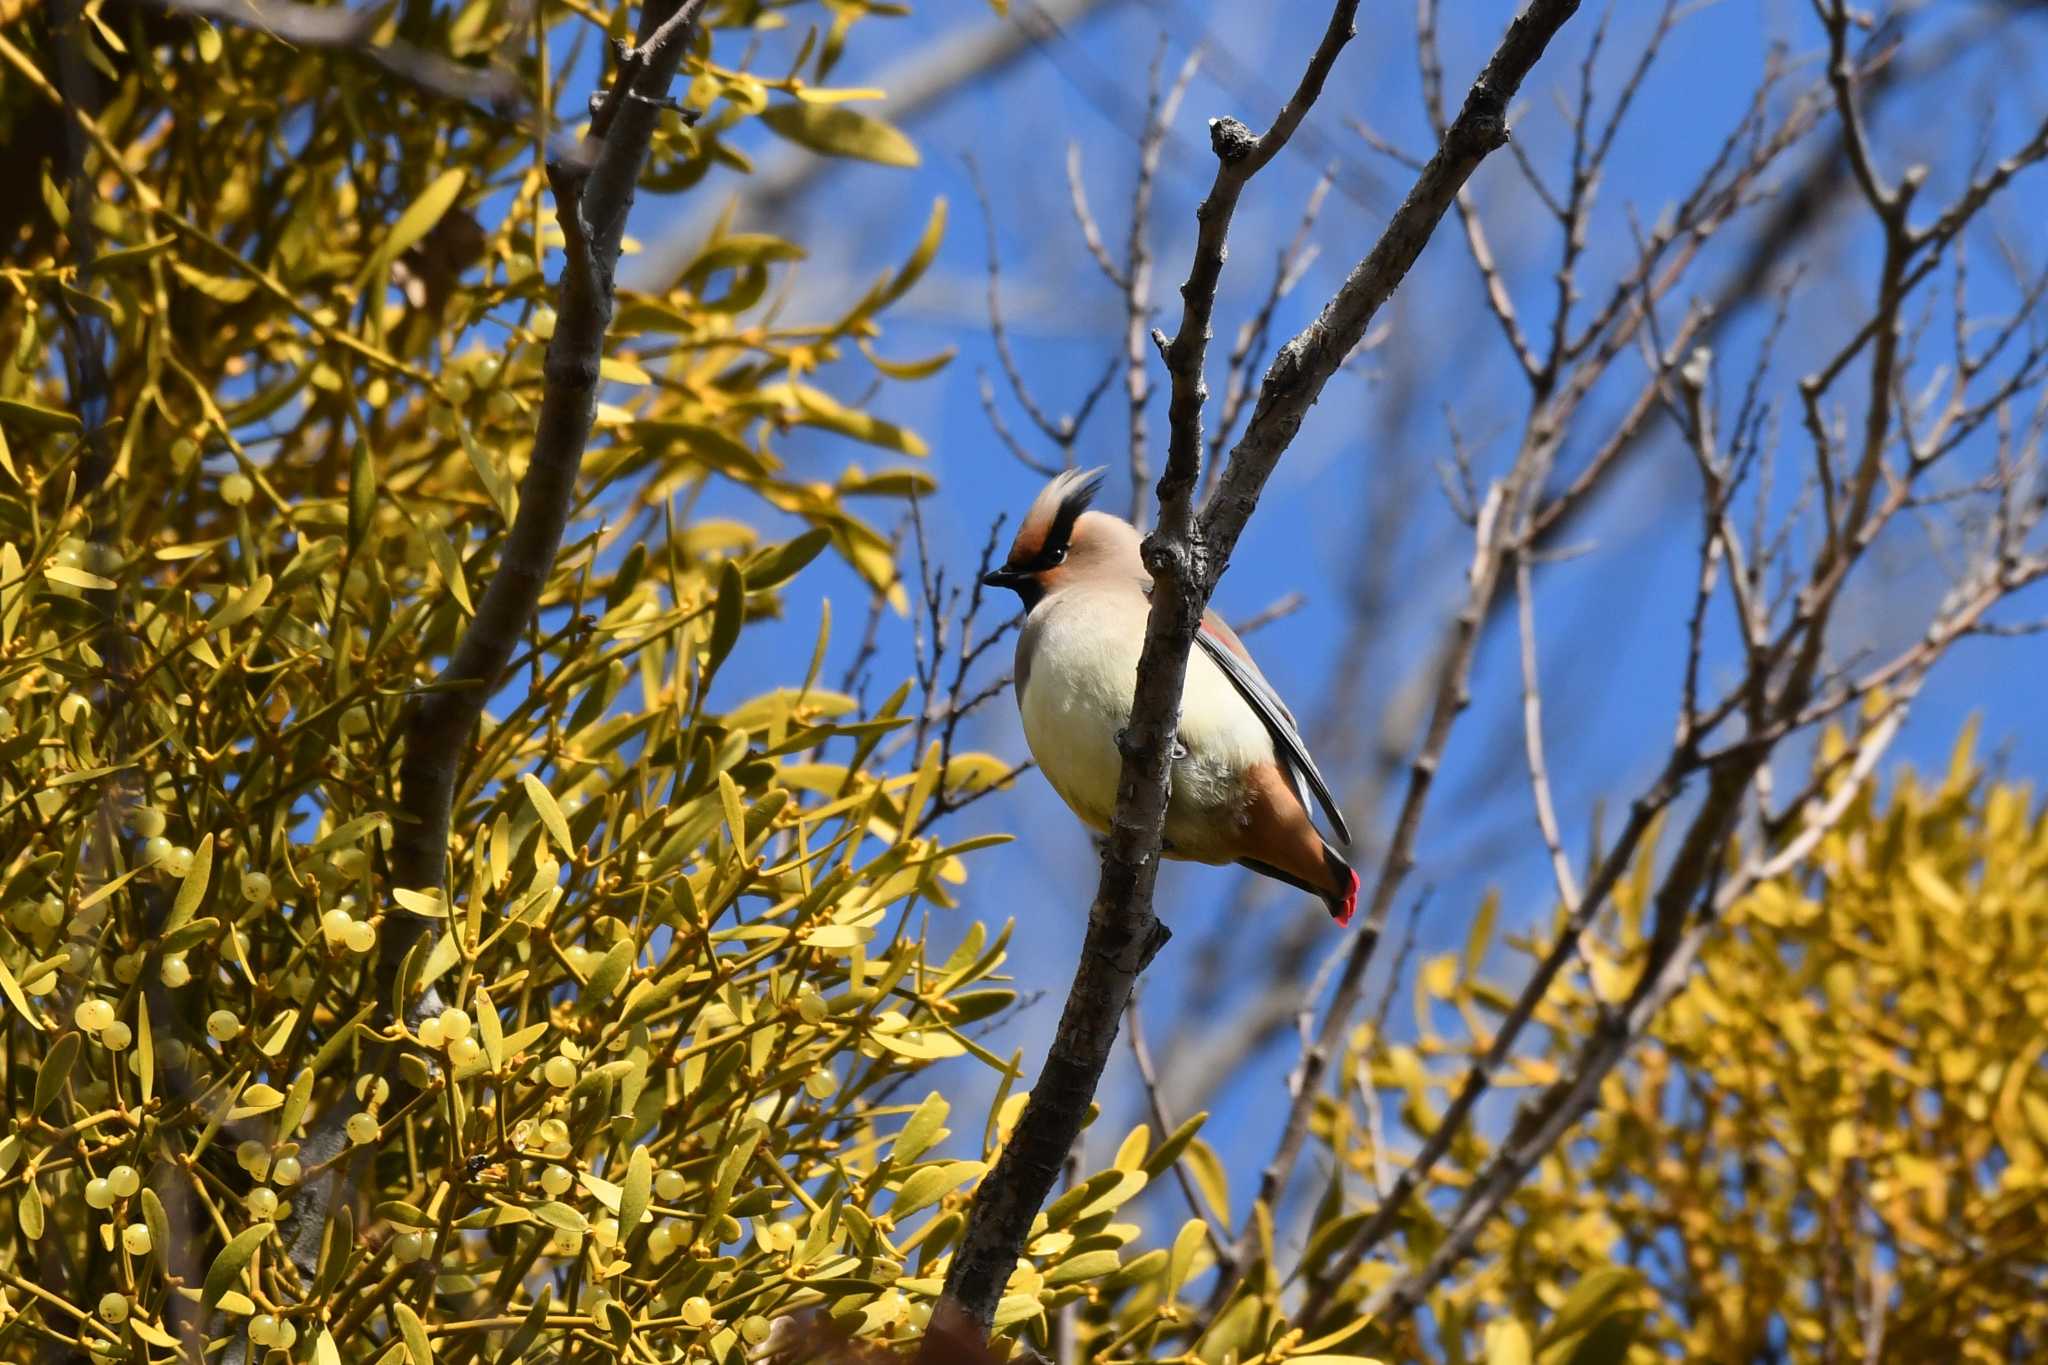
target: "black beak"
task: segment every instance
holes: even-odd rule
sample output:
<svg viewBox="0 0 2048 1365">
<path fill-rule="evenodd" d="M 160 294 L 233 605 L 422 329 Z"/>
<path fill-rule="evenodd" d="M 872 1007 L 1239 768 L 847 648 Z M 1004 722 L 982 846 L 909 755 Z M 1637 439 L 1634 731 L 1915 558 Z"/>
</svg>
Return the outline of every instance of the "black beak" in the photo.
<svg viewBox="0 0 2048 1365">
<path fill-rule="evenodd" d="M 1008 589 L 1021 592 L 1033 581 L 1031 574 L 1004 569 L 998 569 L 983 576 L 981 582 L 987 586 Z"/>
</svg>

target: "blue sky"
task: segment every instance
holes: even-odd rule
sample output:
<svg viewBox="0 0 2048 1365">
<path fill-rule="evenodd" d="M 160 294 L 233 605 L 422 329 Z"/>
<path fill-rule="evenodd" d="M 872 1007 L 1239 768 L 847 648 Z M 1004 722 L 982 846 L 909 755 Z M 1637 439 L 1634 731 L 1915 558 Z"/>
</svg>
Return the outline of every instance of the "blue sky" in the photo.
<svg viewBox="0 0 2048 1365">
<path fill-rule="evenodd" d="M 1199 43 L 1208 55 L 1168 139 L 1154 207 L 1158 324 L 1171 332 L 1209 162 L 1203 120 L 1228 113 L 1261 127 L 1293 82 L 1328 13 L 1320 2 L 1243 6 L 1127 0 L 1088 19 L 907 125 L 924 153 L 916 170 L 847 165 L 824 174 L 773 225 L 812 249 L 785 287 L 792 316 L 852 292 L 907 253 L 934 198 L 949 200 L 952 226 L 933 272 L 891 317 L 877 349 L 894 360 L 958 350 L 938 378 L 883 388 L 874 409 L 924 435 L 941 492 L 924 508 L 934 558 L 963 578 L 997 512 L 1020 512 L 1042 481 L 1001 449 L 976 395 L 981 371 L 1003 389 L 987 327 L 984 220 L 967 164 L 971 156 L 989 187 L 1015 355 L 1040 403 L 1063 414 L 1094 384 L 1121 341 L 1121 302 L 1090 263 L 1068 208 L 1064 158 L 1078 146 L 1090 199 L 1113 244 L 1123 240 L 1147 67 L 1164 34 L 1169 72 Z M 1385 314 L 1386 340 L 1328 387 L 1272 481 L 1215 599 L 1238 620 L 1298 591 L 1307 605 L 1252 637 L 1251 648 L 1322 747 L 1371 732 L 1454 608 L 1470 546 L 1432 471 L 1451 449 L 1450 412 L 1481 473 L 1499 471 L 1511 451 L 1527 393 L 1482 302 L 1472 264 L 1449 223 Z M 1674 718 L 1697 539 L 1695 470 L 1666 423 L 1572 537 L 1578 556 L 1544 568 L 1536 580 L 1550 752 L 1566 846 L 1582 849 L 1602 807 L 1610 827 L 1660 763 Z M 1321 254 L 1276 317 L 1276 338 L 1300 327 L 1372 241 L 1411 173 L 1367 148 L 1354 119 L 1400 147 L 1426 151 L 1409 6 L 1370 5 L 1298 142 L 1257 180 L 1238 215 L 1218 316 L 1212 387 L 1235 329 L 1256 303 L 1321 169 L 1337 177 L 1314 235 Z M 1774 46 L 1792 66 L 1788 92 L 1817 78 L 1820 34 L 1805 3 L 1732 0 L 1689 14 L 1644 82 L 1600 186 L 1584 266 L 1592 299 L 1631 256 L 1632 221 L 1647 224 L 1690 183 L 1740 115 Z M 1553 897 L 1521 770 L 1517 654 L 1512 629 L 1490 634 L 1422 832 L 1411 893 L 1429 892 L 1421 950 L 1459 946 L 1484 889 L 1501 888 L 1505 928 L 1548 914 Z M 1022 832 L 1017 844 L 976 856 L 964 911 L 1019 923 L 1010 964 L 1019 989 L 1046 997 L 999 1028 L 990 1045 L 1042 1054 L 1075 958 L 1097 865 L 1082 831 L 1035 774 L 957 817 L 953 833 Z M 2016 147 L 2048 103 L 2028 79 L 2048 26 L 1975 5 L 1935 3 L 1909 15 L 1908 55 L 1954 46 L 1962 57 L 1882 111 L 1878 154 L 1893 174 L 1917 159 L 1932 167 L 1925 202 L 1950 198 L 1981 150 Z M 2048 638 L 1966 642 L 1934 677 L 1888 765 L 1942 766 L 1966 717 L 1981 716 L 1983 744 L 2016 777 L 2048 772 L 2048 736 L 2036 701 Z M 1248 963 L 1289 918 L 1322 912 L 1291 894 L 1230 917 L 1238 873 L 1172 866 L 1160 882 L 1161 911 L 1178 933 L 1145 985 L 1154 1044 L 1177 1017 L 1198 1041 L 1248 992 L 1300 992 L 1300 983 L 1240 979 L 1218 1000 L 1187 994 L 1197 943 L 1216 934 Z M 1793 382 L 1846 333 L 1871 293 L 1876 235 L 1852 211 L 1805 241 L 1791 312 L 1765 392 L 1781 404 L 1782 512 L 1795 494 L 1804 456 Z M 1944 588 L 1938 548 L 1917 526 L 1885 539 L 1868 580 L 1847 598 L 1836 641 L 1842 659 L 1909 644 Z M 718 684 L 729 701 L 790 680 L 808 660 L 821 596 L 833 599 L 839 661 L 852 649 L 865 597 L 843 567 L 821 561 L 792 585 L 785 629 L 750 632 Z M 1504 154 L 1483 166 L 1472 185 L 1527 324 L 1547 322 L 1557 234 Z M 1366 702 L 1331 717 L 1322 703 L 1345 624 L 1345 581 L 1358 559 L 1388 551 L 1395 612 L 1369 650 Z M 1589 3 L 1525 86 L 1513 123 L 1521 146 L 1554 183 L 1569 141 L 1558 99 L 1570 98 L 1600 11 Z M 1243 1191 L 1268 1152 L 1294 1044 L 1283 1039 L 1222 1095 L 1210 1131 Z M 858 24 L 836 81 L 861 86 L 947 33 L 995 23 L 984 5 L 929 4 L 910 20 Z M 1504 4 L 1451 4 L 1442 18 L 1447 91 L 1459 98 L 1512 10 Z M 2039 269 L 2048 187 L 2037 173 L 1989 215 L 2016 257 Z M 1655 5 L 1618 5 L 1595 83 L 1604 115 L 1654 18 Z M 1114 390 L 1076 448 L 1082 463 L 1111 465 L 1111 505 L 1126 500 L 1125 409 Z M 1716 380 L 1732 408 L 1765 331 L 1767 308 L 1733 318 L 1718 348 Z M 741 184 L 728 176 L 680 200 L 642 197 L 632 231 L 650 243 Z M 872 470 L 895 458 L 824 435 L 783 446 L 794 467 L 829 478 L 850 459 Z M 2017 295 L 1989 233 L 1971 242 L 1975 311 L 1995 315 Z M 1112 1115 L 1090 1154 L 1101 1161 L 1138 1113 L 1134 1080 L 1121 1054 L 1103 1093 Z M 874 696 L 909 674 L 910 625 L 892 618 L 883 627 Z M 1015 759 L 1025 750 L 1007 698 L 972 726 L 973 743 Z M 1710 291 L 1736 266 L 1734 249 L 1709 248 L 1695 282 Z M 1619 387 L 1588 404 L 1585 443 L 1596 440 Z M 1365 509 L 1391 495 L 1398 513 L 1369 541 Z M 826 379 L 857 398 L 869 382 L 850 366 Z M 1384 832 L 1392 804 L 1351 814 Z M 1004 394 L 1003 418 L 1022 433 L 1029 422 Z M 2048 612 L 2039 594 L 2006 618 Z M 1165 428 L 1162 403 L 1148 414 L 1155 442 Z"/>
</svg>

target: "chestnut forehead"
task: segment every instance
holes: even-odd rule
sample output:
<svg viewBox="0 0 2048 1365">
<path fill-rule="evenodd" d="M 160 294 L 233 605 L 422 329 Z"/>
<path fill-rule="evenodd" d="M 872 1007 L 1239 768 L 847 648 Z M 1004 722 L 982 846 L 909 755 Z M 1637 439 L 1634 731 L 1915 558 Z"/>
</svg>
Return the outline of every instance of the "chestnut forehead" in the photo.
<svg viewBox="0 0 2048 1365">
<path fill-rule="evenodd" d="M 1012 544 L 1008 564 L 1013 567 L 1020 567 L 1064 545 L 1071 539 L 1077 522 L 1088 507 L 1099 485 L 1099 473 L 1092 471 L 1085 474 L 1072 472 L 1056 477 L 1034 500 Z"/>
<path fill-rule="evenodd" d="M 1050 528 L 1050 522 L 1027 520 L 1020 528 L 1010 547 L 1007 563 L 1013 567 L 1033 560 L 1044 548 L 1046 535 Z"/>
</svg>

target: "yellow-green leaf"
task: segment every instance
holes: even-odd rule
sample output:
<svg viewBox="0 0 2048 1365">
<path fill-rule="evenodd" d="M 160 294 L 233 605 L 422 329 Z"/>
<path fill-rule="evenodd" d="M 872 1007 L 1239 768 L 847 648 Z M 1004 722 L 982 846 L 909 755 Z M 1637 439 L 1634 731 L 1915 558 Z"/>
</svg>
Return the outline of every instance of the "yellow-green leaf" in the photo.
<svg viewBox="0 0 2048 1365">
<path fill-rule="evenodd" d="M 1062 1261 L 1047 1272 L 1045 1278 L 1047 1285 L 1057 1285 L 1097 1278 L 1114 1273 L 1119 1267 L 1119 1258 L 1114 1250 L 1102 1249 L 1080 1253 Z"/>
<path fill-rule="evenodd" d="M 916 147 L 902 132 L 883 120 L 840 105 L 800 101 L 772 106 L 760 115 L 761 121 L 778 134 L 802 146 L 827 155 L 856 158 L 893 166 L 914 167 L 921 161 Z"/>
<path fill-rule="evenodd" d="M 651 1157 L 646 1146 L 635 1146 L 628 1162 L 628 1167 L 621 1189 L 620 1203 L 617 1215 L 622 1237 L 628 1235 L 646 1216 L 651 1198 L 653 1166 Z"/>
<path fill-rule="evenodd" d="M 1199 1139 L 1191 1140 L 1184 1154 L 1189 1175 L 1216 1218 L 1227 1221 L 1230 1217 L 1230 1207 L 1227 1176 L 1213 1149 Z"/>
<path fill-rule="evenodd" d="M 35 1029 L 43 1031 L 46 1027 L 40 1015 L 32 1009 L 22 987 L 4 961 L 0 961 L 0 990 L 23 1018 Z"/>
<path fill-rule="evenodd" d="M 426 237 L 453 206 L 464 187 L 466 173 L 460 169 L 450 169 L 441 173 L 401 215 L 366 267 L 363 283 L 374 289 L 381 288 L 381 277 L 399 256 Z"/>
<path fill-rule="evenodd" d="M 49 565 L 42 570 L 46 579 L 75 588 L 97 590 L 110 590 L 117 586 L 116 582 L 100 575 L 76 568 L 62 565 Z"/>
<path fill-rule="evenodd" d="M 210 632 L 224 631 L 245 620 L 261 607 L 267 599 L 273 585 L 272 576 L 260 574 L 254 582 L 238 590 L 209 617 L 207 628 Z"/>
<path fill-rule="evenodd" d="M 83 422 L 75 414 L 44 407 L 15 398 L 0 398 L 0 426 L 12 427 L 18 430 L 48 433 L 76 433 L 83 430 Z"/>
<path fill-rule="evenodd" d="M 449 911 L 440 889 L 433 889 L 424 891 L 411 888 L 399 887 L 392 890 L 392 897 L 400 907 L 415 914 L 431 918 L 445 918 Z"/>
<path fill-rule="evenodd" d="M 503 1068 L 506 1055 L 503 1027 L 495 1005 L 486 989 L 479 986 L 474 994 L 474 1008 L 481 1045 L 494 1071 Z"/>
<path fill-rule="evenodd" d="M 746 589 L 744 578 L 736 564 L 728 560 L 721 566 L 718 591 L 707 648 L 705 671 L 707 678 L 716 671 L 736 643 L 744 620 Z"/>
<path fill-rule="evenodd" d="M 210 1308 L 219 1304 L 222 1298 L 236 1283 L 258 1247 L 272 1232 L 274 1224 L 264 1222 L 247 1228 L 233 1237 L 217 1256 L 206 1274 L 201 1299 L 203 1304 Z"/>
<path fill-rule="evenodd" d="M 575 850 L 571 835 L 561 808 L 543 783 L 531 773 L 521 774 L 521 784 L 546 831 L 564 855 L 573 858 Z"/>
<path fill-rule="evenodd" d="M 558 1230 L 575 1234 L 582 1234 L 588 1230 L 588 1222 L 572 1207 L 558 1201 L 548 1201 L 533 1208 L 532 1212 L 539 1221 Z"/>
<path fill-rule="evenodd" d="M 1916 858 L 1906 861 L 1905 869 L 1907 877 L 1924 898 L 1942 911 L 1958 915 L 1965 913 L 1965 901 L 1926 859 Z"/>
<path fill-rule="evenodd" d="M 606 1006 L 615 994 L 628 973 L 637 954 L 634 942 L 629 938 L 623 938 L 615 942 L 593 970 L 577 1002 L 579 1011 L 589 1012 Z"/>
<path fill-rule="evenodd" d="M 394 1298 L 389 1303 L 390 1314 L 400 1334 L 412 1365 L 432 1365 L 434 1358 L 432 1348 L 420 1318 L 403 1300 Z"/>
<path fill-rule="evenodd" d="M 258 287 L 258 281 L 252 278 L 230 278 L 212 275 L 201 271 L 181 260 L 173 260 L 171 264 L 174 272 L 188 285 L 207 297 L 226 305 L 240 304 L 253 295 Z"/>
<path fill-rule="evenodd" d="M 943 1125 L 951 1106 L 937 1091 L 932 1091 L 918 1106 L 897 1136 L 890 1152 L 890 1160 L 899 1165 L 914 1162 L 944 1135 Z"/>
<path fill-rule="evenodd" d="M 359 436 L 352 449 L 348 499 L 347 539 L 351 549 L 359 547 L 368 531 L 374 515 L 377 489 L 375 466 L 367 440 Z"/>
<path fill-rule="evenodd" d="M 1533 1358 L 1533 1343 L 1529 1331 L 1520 1321 L 1513 1319 L 1501 1319 L 1488 1324 L 1485 1331 L 1485 1365 L 1530 1365 Z"/>
<path fill-rule="evenodd" d="M 38 1241 L 43 1233 L 45 1225 L 43 1202 L 37 1182 L 31 1175 L 24 1183 L 17 1205 L 17 1219 L 24 1236 L 31 1241 Z"/>
<path fill-rule="evenodd" d="M 37 1069 L 29 1115 L 40 1115 L 54 1102 L 70 1078 L 81 1048 L 81 1035 L 76 1032 L 66 1032 L 57 1038 Z"/>
</svg>

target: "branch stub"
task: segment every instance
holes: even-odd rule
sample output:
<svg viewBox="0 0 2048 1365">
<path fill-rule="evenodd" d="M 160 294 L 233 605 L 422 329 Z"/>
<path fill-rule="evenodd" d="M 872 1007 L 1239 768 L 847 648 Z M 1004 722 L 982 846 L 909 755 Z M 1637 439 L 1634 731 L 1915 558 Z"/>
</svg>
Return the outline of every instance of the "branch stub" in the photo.
<svg viewBox="0 0 2048 1365">
<path fill-rule="evenodd" d="M 1251 155 L 1258 148 L 1259 138 L 1248 126 L 1233 117 L 1225 116 L 1210 120 L 1209 127 L 1213 152 L 1226 164 L 1234 164 Z"/>
</svg>

